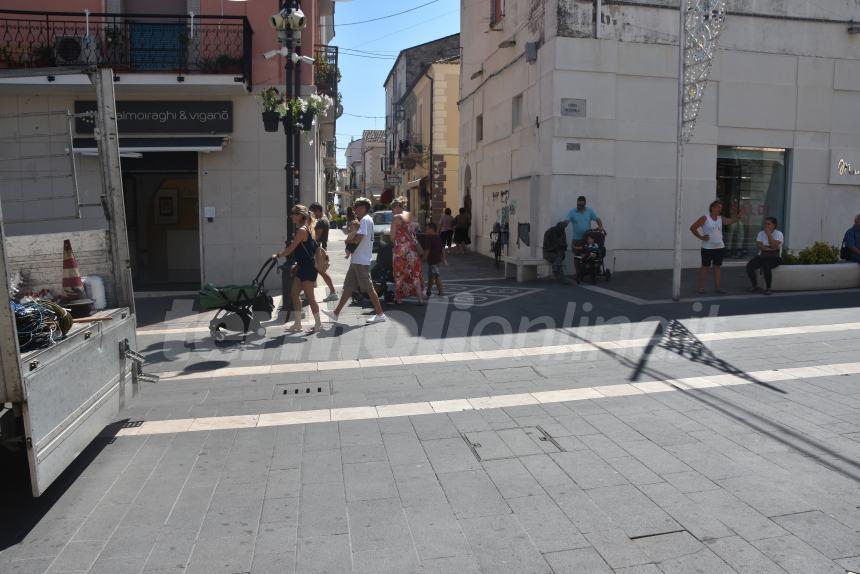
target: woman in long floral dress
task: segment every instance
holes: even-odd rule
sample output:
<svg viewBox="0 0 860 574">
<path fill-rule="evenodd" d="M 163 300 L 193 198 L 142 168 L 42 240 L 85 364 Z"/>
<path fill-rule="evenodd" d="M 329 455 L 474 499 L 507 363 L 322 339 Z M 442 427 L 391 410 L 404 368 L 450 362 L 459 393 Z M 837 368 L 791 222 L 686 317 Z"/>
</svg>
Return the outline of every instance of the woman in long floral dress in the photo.
<svg viewBox="0 0 860 574">
<path fill-rule="evenodd" d="M 393 268 L 395 283 L 395 302 L 400 304 L 405 297 L 416 296 L 423 304 L 424 300 L 424 290 L 421 258 L 422 260 L 423 251 L 417 239 L 411 214 L 405 210 L 407 200 L 403 197 L 398 197 L 392 202 L 391 207 L 394 216 L 392 221 L 391 232 L 393 243 Z"/>
</svg>

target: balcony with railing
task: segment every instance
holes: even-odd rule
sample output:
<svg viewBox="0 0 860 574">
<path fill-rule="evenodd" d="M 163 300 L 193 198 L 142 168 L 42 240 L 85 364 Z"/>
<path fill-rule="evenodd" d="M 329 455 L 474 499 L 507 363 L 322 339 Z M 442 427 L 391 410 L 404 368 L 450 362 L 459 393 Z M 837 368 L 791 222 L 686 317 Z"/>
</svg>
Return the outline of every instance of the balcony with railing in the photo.
<svg viewBox="0 0 860 574">
<path fill-rule="evenodd" d="M 329 96 L 337 102 L 338 96 L 338 86 L 341 76 L 338 64 L 338 47 L 334 46 L 316 45 L 314 51 L 314 80 L 318 92 Z"/>
<path fill-rule="evenodd" d="M 427 148 L 421 143 L 423 140 L 421 134 L 413 133 L 408 135 L 407 139 L 401 140 L 398 144 L 398 150 L 397 155 L 398 163 L 398 167 L 403 170 L 412 170 L 419 166 L 424 166 L 427 160 L 428 152 Z"/>
<path fill-rule="evenodd" d="M 222 74 L 234 77 L 235 81 L 251 86 L 251 26 L 244 16 L 158 15 L 64 12 L 38 12 L 15 10 L 0 10 L 0 69 L 24 69 L 57 68 L 77 69 L 112 68 L 118 73 Z"/>
</svg>

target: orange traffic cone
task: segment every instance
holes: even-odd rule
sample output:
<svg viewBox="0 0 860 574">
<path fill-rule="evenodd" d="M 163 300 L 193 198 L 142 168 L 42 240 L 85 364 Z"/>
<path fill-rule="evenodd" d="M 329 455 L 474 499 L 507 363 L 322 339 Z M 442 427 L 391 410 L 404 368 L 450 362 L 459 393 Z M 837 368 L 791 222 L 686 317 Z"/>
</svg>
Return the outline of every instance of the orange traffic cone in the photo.
<svg viewBox="0 0 860 574">
<path fill-rule="evenodd" d="M 63 277 L 62 281 L 63 293 L 63 299 L 68 301 L 80 299 L 85 297 L 84 287 L 78 265 L 73 253 L 70 241 L 64 239 L 63 262 Z"/>
</svg>

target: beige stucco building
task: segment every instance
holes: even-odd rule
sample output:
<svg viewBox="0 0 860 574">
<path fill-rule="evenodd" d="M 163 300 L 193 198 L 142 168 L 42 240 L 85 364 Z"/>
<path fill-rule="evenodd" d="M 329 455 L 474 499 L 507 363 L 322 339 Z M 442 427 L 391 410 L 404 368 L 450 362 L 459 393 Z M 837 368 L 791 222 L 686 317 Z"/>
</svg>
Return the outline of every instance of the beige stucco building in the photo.
<svg viewBox="0 0 860 574">
<path fill-rule="evenodd" d="M 460 68 L 458 57 L 431 63 L 416 80 L 404 99 L 404 106 L 406 121 L 406 145 L 398 149 L 397 164 L 400 169 L 400 184 L 396 186 L 398 191 L 407 197 L 412 211 L 416 213 L 422 226 L 428 221 L 438 221 L 445 208 L 451 208 L 455 214 L 462 203 L 458 182 L 459 162 L 459 116 L 457 104 Z"/>
<path fill-rule="evenodd" d="M 456 176 L 459 159 L 459 118 L 457 104 L 459 77 L 459 60 L 460 38 L 459 33 L 401 50 L 384 83 L 386 95 L 386 131 L 387 153 L 384 163 L 388 196 L 407 196 L 411 210 L 418 215 L 418 220 L 422 226 L 430 219 L 437 220 L 446 206 L 456 211 L 460 203 Z"/>
</svg>

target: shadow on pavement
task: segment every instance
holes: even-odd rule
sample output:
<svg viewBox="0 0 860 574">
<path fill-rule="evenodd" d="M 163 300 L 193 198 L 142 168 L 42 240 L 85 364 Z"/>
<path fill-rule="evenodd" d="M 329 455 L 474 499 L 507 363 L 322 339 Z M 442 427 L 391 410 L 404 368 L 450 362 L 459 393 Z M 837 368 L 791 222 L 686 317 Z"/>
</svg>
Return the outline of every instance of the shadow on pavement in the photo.
<svg viewBox="0 0 860 574">
<path fill-rule="evenodd" d="M 693 362 L 716 368 L 724 373 L 733 375 L 781 394 L 786 394 L 785 391 L 753 377 L 746 372 L 736 367 L 719 357 L 682 324 L 678 321 L 672 320 L 665 324 L 662 322 L 658 323 L 651 340 L 644 350 L 630 378 L 631 381 L 638 381 L 646 368 L 648 360 L 656 347 L 673 352 L 681 357 Z"/>
<path fill-rule="evenodd" d="M 78 480 L 86 469 L 113 440 L 117 431 L 125 426 L 128 420 L 124 420 L 113 424 L 106 428 L 100 436 L 93 440 L 40 497 L 34 498 L 32 494 L 26 454 L 22 452 L 11 452 L 0 448 L 0 490 L 3 494 L 3 509 L 0 513 L 0 552 L 22 542 L 27 535 L 65 494 L 68 489 Z"/>
<path fill-rule="evenodd" d="M 708 389 L 685 389 L 667 382 L 684 395 L 773 440 L 782 444 L 828 469 L 854 481 L 860 483 L 860 462 L 845 456 L 826 446 L 821 442 L 800 433 L 785 425 L 719 396 Z M 600 347 L 600 352 L 633 369 L 634 373 L 645 374 L 657 380 L 671 381 L 674 377 L 657 369 L 643 365 L 641 360 L 634 361 L 615 351 Z M 751 382 L 769 390 L 785 394 L 791 394 L 748 376 L 747 378 Z M 712 366 L 719 368 L 721 364 L 728 367 L 726 374 L 735 374 L 736 369 L 726 362 L 718 360 Z M 595 344 L 587 338 L 571 334 L 573 338 L 585 343 Z M 699 340 L 698 345 L 704 346 Z"/>
</svg>

